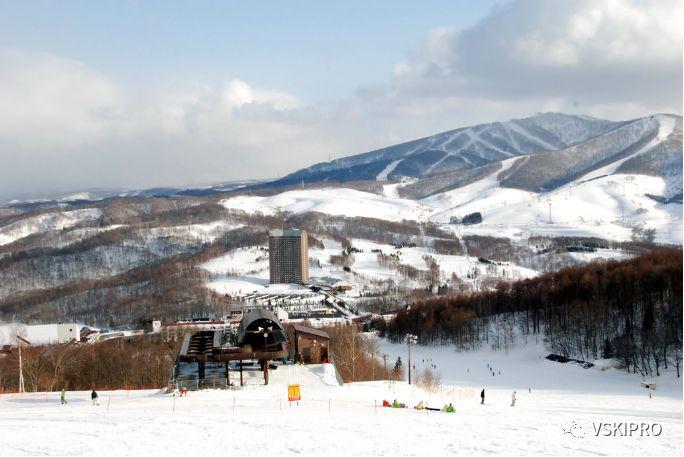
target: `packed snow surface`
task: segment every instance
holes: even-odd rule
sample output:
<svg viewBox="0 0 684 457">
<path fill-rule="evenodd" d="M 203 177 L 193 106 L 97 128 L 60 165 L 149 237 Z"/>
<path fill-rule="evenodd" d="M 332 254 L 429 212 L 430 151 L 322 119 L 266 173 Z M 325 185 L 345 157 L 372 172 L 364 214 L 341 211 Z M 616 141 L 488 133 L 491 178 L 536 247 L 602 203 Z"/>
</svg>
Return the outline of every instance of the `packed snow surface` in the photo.
<svg viewBox="0 0 684 457">
<path fill-rule="evenodd" d="M 100 406 L 91 405 L 88 392 L 67 392 L 68 405 L 60 405 L 58 393 L 5 394 L 0 396 L 0 447 L 3 455 L 63 454 L 84 455 L 376 455 L 529 454 L 539 455 L 682 455 L 682 412 L 681 381 L 675 382 L 670 371 L 661 377 L 651 399 L 639 384 L 640 378 L 614 369 L 589 369 L 547 361 L 542 347 L 528 340 L 528 346 L 506 351 L 479 350 L 462 354 L 449 348 L 414 347 L 413 360 L 430 359 L 438 366 L 443 382 L 432 394 L 403 382 L 390 383 L 383 381 L 338 384 L 332 365 L 282 366 L 270 372 L 270 384 L 265 387 L 258 371 L 246 374 L 247 386 L 238 390 L 190 392 L 189 397 L 175 398 L 160 391 L 100 392 Z M 663 429 L 659 436 L 596 436 L 595 428 L 600 423 L 656 423 Z M 411 409 L 421 400 L 435 409 L 452 402 L 455 414 Z M 393 356 L 401 354 L 406 364 L 406 346 L 382 342 L 380 347 Z M 300 384 L 302 398 L 299 403 L 288 403 L 287 388 L 289 384 Z M 380 407 L 383 399 L 407 404 L 409 408 L 396 409 Z M 486 388 L 486 404 L 480 405 L 480 388 Z M 511 391 L 517 390 L 517 405 L 511 406 Z M 492 365 L 497 374 L 493 378 L 487 364 Z"/>
<path fill-rule="evenodd" d="M 268 197 L 248 196 L 239 196 L 228 199 L 222 201 L 223 206 L 229 209 L 239 209 L 251 213 L 273 214 L 278 210 L 296 213 L 315 212 L 352 217 L 369 217 L 394 221 L 400 221 L 406 219 L 426 218 L 433 209 L 422 205 L 415 201 L 397 198 L 393 198 L 366 192 L 343 188 L 327 188 L 290 191 Z"/>
</svg>

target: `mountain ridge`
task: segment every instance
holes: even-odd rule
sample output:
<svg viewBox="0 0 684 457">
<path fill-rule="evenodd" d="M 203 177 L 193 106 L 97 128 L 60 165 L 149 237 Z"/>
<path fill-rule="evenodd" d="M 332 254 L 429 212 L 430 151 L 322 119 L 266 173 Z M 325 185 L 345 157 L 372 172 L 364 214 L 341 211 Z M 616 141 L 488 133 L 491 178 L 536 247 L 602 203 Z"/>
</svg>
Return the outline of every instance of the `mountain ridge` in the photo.
<svg viewBox="0 0 684 457">
<path fill-rule="evenodd" d="M 319 182 L 342 183 L 353 181 L 409 182 L 399 191 L 402 196 L 410 198 L 422 198 L 462 186 L 488 174 L 496 164 L 514 157 L 527 157 L 524 163 L 518 164 L 500 184 L 505 186 L 541 192 L 552 189 L 616 161 L 633 160 L 623 168 L 635 173 L 668 178 L 666 198 L 681 193 L 681 167 L 677 167 L 677 157 L 681 157 L 681 116 L 670 114 L 657 114 L 625 121 L 610 121 L 582 115 L 571 115 L 560 113 L 540 113 L 530 117 L 464 127 L 371 151 L 309 166 L 264 185 L 269 186 L 308 184 Z M 649 166 L 648 161 L 635 158 L 659 146 L 666 157 L 658 166 Z M 670 123 L 669 133 L 663 135 L 661 123 Z M 676 138 L 668 143 L 671 134 Z M 611 172 L 619 172 L 617 167 Z"/>
</svg>

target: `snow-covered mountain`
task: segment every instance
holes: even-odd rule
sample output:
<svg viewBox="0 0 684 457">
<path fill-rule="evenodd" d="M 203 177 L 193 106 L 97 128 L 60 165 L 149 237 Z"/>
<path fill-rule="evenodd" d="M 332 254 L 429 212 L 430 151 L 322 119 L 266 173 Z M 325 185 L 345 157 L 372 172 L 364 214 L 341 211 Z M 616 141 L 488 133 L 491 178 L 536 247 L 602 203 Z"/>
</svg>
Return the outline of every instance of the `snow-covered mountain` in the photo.
<svg viewBox="0 0 684 457">
<path fill-rule="evenodd" d="M 313 276 L 341 278 L 353 285 L 358 303 L 387 296 L 392 299 L 437 285 L 463 291 L 492 287 L 500 280 L 508 281 L 599 258 L 623 258 L 659 243 L 682 245 L 682 116 L 656 115 L 621 123 L 559 114 L 542 114 L 530 118 L 460 129 L 413 142 L 312 167 L 291 175 L 289 182 L 251 184 L 245 182 L 191 189 L 155 189 L 109 195 L 82 193 L 46 200 L 0 205 L 0 317 L 55 321 L 71 315 L 94 320 L 103 327 L 166 313 L 206 313 L 245 293 L 263 288 L 267 280 L 267 231 L 285 225 L 306 229 L 311 238 L 310 269 Z M 469 226 L 462 220 L 476 212 L 480 221 Z M 589 251 L 568 249 L 589 245 Z"/>
<path fill-rule="evenodd" d="M 132 190 L 114 189 L 94 189 L 62 195 L 56 195 L 43 198 L 21 199 L 15 199 L 8 202 L 6 206 L 23 210 L 28 210 L 42 208 L 50 208 L 56 206 L 72 206 L 120 198 L 145 198 L 193 197 L 210 196 L 225 193 L 258 183 L 258 180 L 250 179 L 244 179 L 205 186 L 193 187 L 162 187 Z"/>
<path fill-rule="evenodd" d="M 622 126 L 624 122 L 614 122 L 582 116 L 575 116 L 556 113 L 543 113 L 527 118 L 465 127 L 382 149 L 314 165 L 284 177 L 280 182 L 320 181 L 325 180 L 342 182 L 346 181 L 374 179 L 381 180 L 397 180 L 402 177 L 423 178 L 450 172 L 475 168 L 512 157 L 552 150 L 562 149 L 600 135 Z"/>
<path fill-rule="evenodd" d="M 682 117 L 672 115 L 656 115 L 630 121 L 614 122 L 583 116 L 568 115 L 557 113 L 543 113 L 531 117 L 462 128 L 402 144 L 311 166 L 275 181 L 273 185 L 319 182 L 343 182 L 369 180 L 397 182 L 408 179 L 413 182 L 400 190 L 401 195 L 412 198 L 422 198 L 469 184 L 483 178 L 501 167 L 501 162 L 516 157 L 523 158 L 500 180 L 503 186 L 541 192 L 559 187 L 597 169 L 613 164 L 618 165 L 604 170 L 608 174 L 619 172 L 667 177 L 668 185 L 663 197 L 669 198 L 681 194 L 681 177 Z"/>
<path fill-rule="evenodd" d="M 681 192 L 682 138 L 682 118 L 670 115 L 657 115 L 629 122 L 607 133 L 590 139 L 572 147 L 530 155 L 518 161 L 501 180 L 503 186 L 525 189 L 540 192 L 550 190 L 591 173 L 592 177 L 628 172 L 634 174 L 662 176 L 679 174 L 678 183 L 672 182 L 666 193 L 670 196 Z M 660 155 L 660 165 L 649 166 Z"/>
</svg>

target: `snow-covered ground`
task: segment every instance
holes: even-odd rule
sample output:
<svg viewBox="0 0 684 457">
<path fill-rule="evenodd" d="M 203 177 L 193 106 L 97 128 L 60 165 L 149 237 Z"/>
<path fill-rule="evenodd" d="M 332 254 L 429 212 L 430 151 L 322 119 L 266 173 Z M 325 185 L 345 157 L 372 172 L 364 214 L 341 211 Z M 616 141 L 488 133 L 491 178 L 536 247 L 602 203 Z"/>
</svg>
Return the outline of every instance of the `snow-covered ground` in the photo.
<svg viewBox="0 0 684 457">
<path fill-rule="evenodd" d="M 258 375 L 249 378 L 249 385 L 240 390 L 191 392 L 187 398 L 173 398 L 159 391 L 100 392 L 100 406 L 91 406 L 88 392 L 67 392 L 68 405 L 60 405 L 58 394 L 0 395 L 0 447 L 3 455 L 57 454 L 92 455 L 397 455 L 503 454 L 510 455 L 682 455 L 682 411 L 681 382 L 660 380 L 652 399 L 639 384 L 639 378 L 614 370 L 586 370 L 575 365 L 563 365 L 537 358 L 535 349 L 515 349 L 511 353 L 482 350 L 463 354 L 444 349 L 415 347 L 414 360 L 431 358 L 442 374 L 444 385 L 431 394 L 402 382 L 390 383 L 382 381 L 338 385 L 330 365 L 282 366 L 270 373 L 270 386 L 262 386 Z M 663 429 L 658 436 L 610 436 L 596 435 L 595 426 L 616 423 L 656 424 Z M 457 413 L 381 408 L 382 399 L 414 405 L 422 399 L 430 408 L 452 403 Z M 302 400 L 298 405 L 287 401 L 287 384 L 300 383 Z M 383 351 L 405 355 L 405 345 L 380 344 Z M 482 386 L 486 388 L 486 405 L 480 405 L 479 393 Z M 503 372 L 491 378 L 487 362 Z M 515 407 L 510 406 L 512 389 L 519 393 Z"/>
<path fill-rule="evenodd" d="M 54 212 L 46 213 L 20 220 L 2 227 L 0 227 L 0 245 L 7 244 L 36 233 L 52 230 L 59 230 L 73 226 L 83 221 L 90 220 L 95 220 L 101 216 L 101 210 L 96 208 L 87 208 L 78 210 L 62 212 Z"/>
<path fill-rule="evenodd" d="M 620 174 L 601 175 L 593 173 L 546 193 L 537 193 L 500 186 L 497 177 L 502 170 L 498 170 L 489 176 L 465 186 L 417 201 L 399 198 L 395 190 L 400 184 L 386 185 L 384 195 L 337 188 L 288 191 L 271 197 L 239 196 L 221 201 L 226 208 L 271 214 L 279 210 L 297 213 L 313 211 L 334 215 L 370 217 L 394 221 L 408 220 L 429 221 L 447 225 L 453 216 L 460 218 L 470 213 L 479 212 L 483 215 L 483 223 L 460 228 L 463 234 L 473 234 L 523 239 L 533 235 L 597 237 L 621 241 L 631 240 L 633 227 L 652 228 L 656 230 L 656 242 L 682 244 L 682 204 L 665 204 L 657 202 L 646 195 L 662 195 L 666 186 L 664 178 L 640 175 Z M 502 161 L 503 170 L 508 170 L 518 158 Z"/>
<path fill-rule="evenodd" d="M 463 234 L 496 234 L 498 228 L 503 234 L 514 229 L 520 239 L 533 235 L 566 236 L 591 236 L 622 241 L 631 239 L 633 227 L 656 228 L 656 241 L 660 242 L 682 244 L 682 206 L 678 204 L 661 204 L 650 198 L 646 194 L 659 195 L 664 190 L 665 184 L 663 178 L 635 175 L 618 174 L 585 181 L 574 182 L 547 193 L 539 194 L 494 186 L 483 189 L 486 180 L 421 201 L 425 203 L 449 207 L 430 217 L 433 221 L 447 223 L 452 215 L 459 217 L 477 211 L 482 213 L 484 223 L 463 228 Z M 467 200 L 462 194 L 478 193 L 480 197 Z"/>
<path fill-rule="evenodd" d="M 341 265 L 334 265 L 329 261 L 332 255 L 341 256 L 343 248 L 339 242 L 323 238 L 324 249 L 309 249 L 310 277 L 335 277 L 349 282 L 355 286 L 356 291 L 375 289 L 388 281 L 392 281 L 405 287 L 423 287 L 423 283 L 403 277 L 396 268 L 390 265 L 381 265 L 378 260 L 378 251 L 397 256 L 401 265 L 408 265 L 422 271 L 430 270 L 425 260 L 428 255 L 440 265 L 440 281 L 449 281 L 453 273 L 465 280 L 471 275 L 480 278 L 493 277 L 511 280 L 529 278 L 537 275 L 536 271 L 511 264 L 489 265 L 480 263 L 474 257 L 437 254 L 434 250 L 423 247 L 409 247 L 397 248 L 393 246 L 362 239 L 351 239 L 352 245 L 363 252 L 354 252 L 351 272 L 345 272 Z M 253 246 L 248 248 L 240 248 L 202 264 L 201 267 L 209 271 L 212 277 L 207 286 L 218 293 L 242 296 L 254 292 L 265 293 L 269 292 L 278 293 L 273 287 L 268 287 L 268 255 L 264 247 Z M 283 293 L 298 293 L 288 290 Z"/>
<path fill-rule="evenodd" d="M 278 210 L 296 213 L 314 212 L 351 217 L 369 217 L 393 221 L 424 219 L 434 210 L 415 201 L 390 197 L 344 188 L 326 188 L 320 189 L 294 190 L 268 197 L 248 196 L 239 196 L 220 201 L 227 209 L 237 209 L 252 213 L 274 214 Z"/>
<path fill-rule="evenodd" d="M 243 227 L 243 224 L 232 224 L 222 220 L 209 223 L 159 227 L 153 228 L 148 230 L 149 235 L 153 237 L 173 237 L 189 241 L 194 241 L 211 242 L 220 236 L 225 232 Z"/>
</svg>

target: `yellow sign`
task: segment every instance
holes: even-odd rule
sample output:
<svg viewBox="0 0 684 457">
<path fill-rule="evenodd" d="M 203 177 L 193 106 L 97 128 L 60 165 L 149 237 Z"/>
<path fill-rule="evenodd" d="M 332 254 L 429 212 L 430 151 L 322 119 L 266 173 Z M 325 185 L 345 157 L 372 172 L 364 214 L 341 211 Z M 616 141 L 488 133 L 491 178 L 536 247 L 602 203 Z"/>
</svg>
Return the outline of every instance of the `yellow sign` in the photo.
<svg viewBox="0 0 684 457">
<path fill-rule="evenodd" d="M 293 385 L 288 385 L 288 400 L 291 401 L 300 401 L 301 399 L 300 386 L 299 384 L 291 384 Z"/>
</svg>

